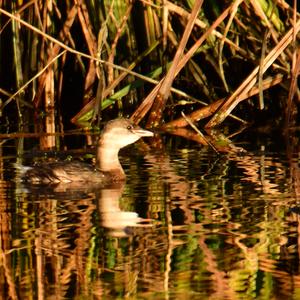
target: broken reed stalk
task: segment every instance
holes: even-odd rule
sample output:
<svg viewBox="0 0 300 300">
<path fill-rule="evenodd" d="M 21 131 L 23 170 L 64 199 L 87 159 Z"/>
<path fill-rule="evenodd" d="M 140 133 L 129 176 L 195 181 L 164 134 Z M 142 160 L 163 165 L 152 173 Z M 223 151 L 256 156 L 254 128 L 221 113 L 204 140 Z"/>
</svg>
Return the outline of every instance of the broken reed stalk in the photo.
<svg viewBox="0 0 300 300">
<path fill-rule="evenodd" d="M 181 40 L 178 47 L 174 58 L 171 66 L 165 78 L 160 86 L 151 110 L 147 125 L 152 127 L 157 126 L 160 122 L 162 118 L 162 114 L 168 97 L 170 93 L 171 86 L 175 78 L 178 73 L 177 69 L 181 58 L 182 58 L 185 48 L 194 26 L 195 21 L 197 18 L 203 2 L 203 0 L 196 0 L 189 19 L 187 23 Z"/>
<path fill-rule="evenodd" d="M 190 118 L 185 115 L 183 111 L 181 113 L 182 116 L 185 120 L 194 130 L 212 149 L 218 154 L 219 153 L 217 149 L 215 148 L 213 144 L 208 141 L 202 133 L 193 122 Z"/>
<path fill-rule="evenodd" d="M 247 94 L 250 90 L 255 84 L 257 80 L 257 75 L 259 71 L 259 66 L 257 66 L 251 73 L 242 83 L 230 97 L 228 98 L 217 112 L 206 125 L 206 128 L 214 127 L 220 125 L 225 119 L 232 111 L 236 107 L 243 97 L 243 95 Z M 298 34 L 300 27 L 300 19 L 296 25 L 287 32 L 280 41 L 270 52 L 266 57 L 263 64 L 262 71 L 264 74 L 266 71 L 291 42 L 293 38 L 293 33 L 295 29 Z"/>
<path fill-rule="evenodd" d="M 176 77 L 181 70 L 204 42 L 207 38 L 224 20 L 227 17 L 232 5 L 225 9 L 222 13 L 217 19 L 205 32 L 183 56 L 177 66 L 175 75 Z M 139 123 L 144 117 L 148 112 L 151 107 L 156 96 L 160 86 L 165 78 L 162 78 L 160 82 L 143 101 L 140 105 L 135 111 L 132 115 L 131 118 L 135 123 Z"/>
<path fill-rule="evenodd" d="M 224 103 L 226 99 L 219 99 L 210 104 L 191 113 L 186 116 L 193 121 L 199 121 L 208 117 L 214 114 Z M 276 76 L 267 78 L 263 81 L 261 88 L 265 90 L 282 82 L 284 77 L 282 74 L 277 74 Z M 184 118 L 180 116 L 180 118 L 174 120 L 167 123 L 162 126 L 163 129 L 177 128 L 181 128 L 187 126 L 188 124 Z M 248 99 L 256 95 L 260 92 L 260 87 L 253 87 L 247 94 L 243 94 L 239 101 L 242 101 Z M 228 115 L 233 118 L 237 120 L 241 123 L 248 123 L 232 115 Z"/>
</svg>

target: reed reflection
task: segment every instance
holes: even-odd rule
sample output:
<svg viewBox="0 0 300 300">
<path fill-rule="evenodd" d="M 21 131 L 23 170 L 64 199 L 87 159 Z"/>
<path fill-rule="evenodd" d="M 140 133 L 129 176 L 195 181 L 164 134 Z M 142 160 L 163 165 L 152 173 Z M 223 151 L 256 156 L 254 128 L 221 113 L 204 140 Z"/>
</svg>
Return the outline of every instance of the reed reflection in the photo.
<svg viewBox="0 0 300 300">
<path fill-rule="evenodd" d="M 17 190 L 16 202 L 8 202 L 11 214 L 3 214 L 3 220 L 7 219 L 7 225 L 3 226 L 2 239 L 6 244 L 5 268 L 10 268 L 10 272 L 2 273 L 6 285 L 10 284 L 10 295 L 19 294 L 26 298 L 29 292 L 39 293 L 40 298 L 52 296 L 58 298 L 91 297 L 106 298 L 126 297 L 151 298 L 155 294 L 159 300 L 167 296 L 207 299 L 212 298 L 239 299 L 245 295 L 249 300 L 275 294 L 286 298 L 293 293 L 293 285 L 299 287 L 298 252 L 299 217 L 290 208 L 295 206 L 297 200 L 291 183 L 289 164 L 281 158 L 261 151 L 257 154 L 246 151 L 227 152 L 221 155 L 211 154 L 206 148 L 188 149 L 184 147 L 173 152 L 163 150 L 150 152 L 140 161 L 125 160 L 128 183 L 102 188 L 92 186 L 60 185 L 39 189 L 27 187 L 27 191 Z M 10 226 L 10 231 L 3 231 Z"/>
<path fill-rule="evenodd" d="M 17 190 L 19 204 L 16 209 L 14 222 L 19 226 L 15 233 L 9 232 L 8 240 L 13 240 L 13 246 L 6 249 L 6 259 L 12 260 L 19 256 L 17 267 L 17 276 L 12 280 L 6 277 L 6 283 L 10 280 L 12 286 L 9 292 L 9 298 L 18 299 L 12 295 L 19 295 L 22 299 L 30 297 L 27 293 L 36 292 L 41 299 L 52 295 L 59 298 L 72 297 L 83 295 L 90 296 L 92 292 L 100 295 L 103 291 L 103 285 L 105 281 L 98 279 L 105 274 L 114 274 L 114 266 L 119 259 L 117 254 L 118 242 L 122 238 L 130 244 L 128 237 L 139 234 L 131 229 L 136 226 L 150 226 L 149 222 L 139 217 L 136 212 L 123 210 L 120 207 L 119 202 L 125 187 L 125 182 L 105 187 L 89 186 L 81 187 L 70 184 L 63 184 L 40 187 L 27 185 Z M 22 269 L 20 263 L 24 257 L 28 258 L 22 264 Z M 34 290 L 31 284 L 36 285 L 38 289 Z M 11 273 L 16 273 L 16 269 L 11 269 Z M 29 270 L 36 270 L 30 274 Z"/>
</svg>

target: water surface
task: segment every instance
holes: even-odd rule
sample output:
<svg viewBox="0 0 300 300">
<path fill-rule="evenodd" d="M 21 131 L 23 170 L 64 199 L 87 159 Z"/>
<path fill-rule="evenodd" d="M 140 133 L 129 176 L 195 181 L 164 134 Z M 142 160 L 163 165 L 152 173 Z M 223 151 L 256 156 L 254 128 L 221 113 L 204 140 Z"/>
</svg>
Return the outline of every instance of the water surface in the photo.
<svg viewBox="0 0 300 300">
<path fill-rule="evenodd" d="M 288 154 L 268 146 L 238 145 L 246 151 L 228 151 L 219 155 L 207 147 L 194 144 L 185 145 L 184 141 L 177 143 L 166 143 L 164 151 L 141 145 L 131 146 L 121 153 L 121 159 L 127 175 L 127 183 L 104 188 L 87 185 L 59 185 L 51 187 L 31 187 L 18 182 L 12 163 L 24 159 L 30 152 L 30 141 L 26 142 L 29 150 L 17 156 L 18 140 L 2 142 L 0 194 L 1 238 L 0 287 L 2 299 L 74 299 L 152 299 L 298 299 L 300 285 L 299 264 L 299 221 L 300 206 L 298 206 L 299 164 L 298 154 Z"/>
</svg>

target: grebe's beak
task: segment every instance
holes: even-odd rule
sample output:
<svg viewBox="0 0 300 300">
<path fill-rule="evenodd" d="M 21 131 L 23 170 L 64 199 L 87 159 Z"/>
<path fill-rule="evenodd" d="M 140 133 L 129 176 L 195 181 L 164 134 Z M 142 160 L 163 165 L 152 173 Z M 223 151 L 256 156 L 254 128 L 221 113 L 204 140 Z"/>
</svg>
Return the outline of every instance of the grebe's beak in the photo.
<svg viewBox="0 0 300 300">
<path fill-rule="evenodd" d="M 150 131 L 140 128 L 133 128 L 131 131 L 140 137 L 150 137 L 154 136 L 154 133 Z"/>
</svg>

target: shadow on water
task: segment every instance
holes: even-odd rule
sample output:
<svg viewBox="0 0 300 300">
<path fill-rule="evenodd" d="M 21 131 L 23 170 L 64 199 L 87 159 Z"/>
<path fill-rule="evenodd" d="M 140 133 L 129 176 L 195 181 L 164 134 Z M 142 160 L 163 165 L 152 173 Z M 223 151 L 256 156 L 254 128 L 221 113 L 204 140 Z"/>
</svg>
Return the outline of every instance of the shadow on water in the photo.
<svg viewBox="0 0 300 300">
<path fill-rule="evenodd" d="M 11 163 L 17 160 L 12 144 L 2 144 L 0 193 L 1 197 L 1 289 L 1 298 L 8 299 L 48 298 L 67 299 L 82 297 L 86 299 L 131 297 L 139 299 L 149 298 L 221 299 L 244 299 L 271 298 L 284 299 L 295 296 L 300 285 L 299 264 L 299 215 L 298 211 L 299 171 L 298 154 L 288 155 L 284 152 L 255 146 L 250 150 L 230 144 L 231 150 L 218 155 L 206 147 L 187 143 L 177 139 L 164 140 L 166 147 L 158 150 L 151 149 L 135 152 L 136 146 L 129 147 L 121 155 L 128 182 L 103 188 L 93 185 L 62 184 L 50 186 L 28 186 L 18 181 Z"/>
</svg>

